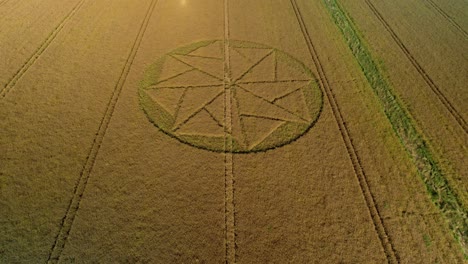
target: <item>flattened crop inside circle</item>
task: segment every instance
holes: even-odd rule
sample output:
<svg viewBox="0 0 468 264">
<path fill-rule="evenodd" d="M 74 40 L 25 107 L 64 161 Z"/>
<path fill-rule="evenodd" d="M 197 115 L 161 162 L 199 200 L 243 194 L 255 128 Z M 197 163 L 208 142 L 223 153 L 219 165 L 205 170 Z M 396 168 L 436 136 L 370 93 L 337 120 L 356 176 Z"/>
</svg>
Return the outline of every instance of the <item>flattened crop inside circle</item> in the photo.
<svg viewBox="0 0 468 264">
<path fill-rule="evenodd" d="M 323 95 L 316 79 L 310 70 L 302 63 L 286 53 L 262 44 L 244 41 L 230 41 L 226 43 L 220 40 L 198 42 L 176 49 L 161 57 L 147 69 L 139 89 L 140 103 L 149 120 L 162 131 L 184 143 L 196 147 L 218 152 L 245 153 L 263 151 L 283 146 L 297 139 L 309 130 L 316 122 L 321 112 L 323 104 Z"/>
</svg>

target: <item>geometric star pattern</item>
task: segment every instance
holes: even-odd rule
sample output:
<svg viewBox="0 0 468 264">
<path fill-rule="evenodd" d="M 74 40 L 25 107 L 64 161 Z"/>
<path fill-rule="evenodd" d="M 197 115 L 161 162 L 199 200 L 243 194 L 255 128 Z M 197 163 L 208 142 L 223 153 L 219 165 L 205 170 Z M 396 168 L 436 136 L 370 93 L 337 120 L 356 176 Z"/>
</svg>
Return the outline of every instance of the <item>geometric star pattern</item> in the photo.
<svg viewBox="0 0 468 264">
<path fill-rule="evenodd" d="M 150 121 L 166 133 L 189 145 L 214 151 L 244 152 L 261 151 L 282 146 L 296 139 L 306 132 L 316 121 L 322 108 L 322 93 L 314 76 L 303 64 L 282 51 L 260 44 L 243 41 L 230 41 L 228 46 L 221 40 L 215 40 L 195 43 L 175 50 L 164 56 L 149 68 L 140 88 L 141 104 Z M 226 110 L 226 97 L 230 96 L 231 108 Z M 233 146 L 228 150 L 225 142 L 230 139 Z M 230 117 L 230 124 L 226 124 L 226 114 L 228 110 Z M 230 52 L 224 51 L 227 46 Z"/>
</svg>

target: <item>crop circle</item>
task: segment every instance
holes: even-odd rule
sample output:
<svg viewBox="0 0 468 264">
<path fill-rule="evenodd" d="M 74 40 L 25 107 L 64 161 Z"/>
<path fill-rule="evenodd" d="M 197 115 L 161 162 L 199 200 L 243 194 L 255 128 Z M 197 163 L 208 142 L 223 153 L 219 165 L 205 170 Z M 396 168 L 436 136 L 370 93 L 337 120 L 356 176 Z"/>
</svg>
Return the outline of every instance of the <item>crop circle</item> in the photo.
<svg viewBox="0 0 468 264">
<path fill-rule="evenodd" d="M 197 42 L 174 50 L 163 56 L 147 68 L 139 89 L 140 103 L 149 120 L 165 133 L 184 143 L 200 148 L 218 152 L 246 153 L 262 151 L 283 146 L 297 139 L 309 130 L 316 122 L 321 112 L 323 104 L 323 95 L 316 79 L 310 70 L 301 62 L 284 52 L 266 45 L 245 41 L 234 41 L 212 40 Z"/>
</svg>

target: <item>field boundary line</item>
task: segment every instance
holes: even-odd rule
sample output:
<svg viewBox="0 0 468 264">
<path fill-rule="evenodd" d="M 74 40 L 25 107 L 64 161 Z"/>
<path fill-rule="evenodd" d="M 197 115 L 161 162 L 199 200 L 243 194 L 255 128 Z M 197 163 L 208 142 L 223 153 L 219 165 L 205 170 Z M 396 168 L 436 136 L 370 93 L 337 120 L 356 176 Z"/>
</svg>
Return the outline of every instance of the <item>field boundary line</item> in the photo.
<svg viewBox="0 0 468 264">
<path fill-rule="evenodd" d="M 424 0 L 427 2 L 442 16 L 451 24 L 461 33 L 463 34 L 465 38 L 468 38 L 468 33 L 454 20 L 439 6 L 434 2 L 431 0 Z"/>
<path fill-rule="evenodd" d="M 427 84 L 431 89 L 436 96 L 442 103 L 452 116 L 466 133 L 468 133 L 468 126 L 466 122 L 456 109 L 440 89 L 429 75 L 423 68 L 416 59 L 411 53 L 388 23 L 377 9 L 371 2 L 370 0 L 364 0 L 375 16 L 380 21 L 392 38 L 396 43 Z"/>
<path fill-rule="evenodd" d="M 96 159 L 114 112 L 117 103 L 123 87 L 125 83 L 141 43 L 158 0 L 151 0 L 149 7 L 143 20 L 137 35 L 115 87 L 111 97 L 109 101 L 95 137 L 85 163 L 82 169 L 77 183 L 74 188 L 74 192 L 65 215 L 62 219 L 59 231 L 55 239 L 55 241 L 49 253 L 47 263 L 57 263 L 60 258 L 71 230 L 75 218 L 80 206 L 81 200 L 91 173 L 95 164 Z"/>
<path fill-rule="evenodd" d="M 357 153 L 355 148 L 347 126 L 345 122 L 338 104 L 330 85 L 315 47 L 303 19 L 303 17 L 295 0 L 290 0 L 292 5 L 301 30 L 314 64 L 319 72 L 319 79 L 330 103 L 331 109 L 337 123 L 351 162 L 362 193 L 372 220 L 376 231 L 387 259 L 389 263 L 399 263 L 400 261 L 399 257 L 393 246 L 392 242 L 389 236 L 378 208 L 376 205 L 375 199 L 368 182 L 367 177 L 361 164 L 361 161 Z"/>
<path fill-rule="evenodd" d="M 36 50 L 32 55 L 11 78 L 4 86 L 5 87 L 0 88 L 0 98 L 4 98 L 16 85 L 17 83 L 22 77 L 30 68 L 44 52 L 55 39 L 65 26 L 70 20 L 78 11 L 83 5 L 86 0 L 80 0 L 74 7 L 62 20 L 49 35 L 46 39 Z"/>
<path fill-rule="evenodd" d="M 453 189 L 439 165 L 432 151 L 423 134 L 417 128 L 409 113 L 400 102 L 398 97 L 394 95 L 392 86 L 384 76 L 379 66 L 373 59 L 371 54 L 357 29 L 353 21 L 340 5 L 337 0 L 323 0 L 324 4 L 328 10 L 331 16 L 333 21 L 340 31 L 344 40 L 360 67 L 367 81 L 380 102 L 382 106 L 382 109 L 391 125 L 393 130 L 400 141 L 417 170 L 423 185 L 433 203 L 438 209 L 447 222 L 448 228 L 452 233 L 453 237 L 460 243 L 462 252 L 468 257 L 468 242 L 468 211 L 458 196 L 458 193 Z"/>
<path fill-rule="evenodd" d="M 235 203 L 234 172 L 233 155 L 232 151 L 233 147 L 233 139 L 229 135 L 232 131 L 233 122 L 232 119 L 232 99 L 231 78 L 230 50 L 229 7 L 229 0 L 224 0 L 224 38 L 223 42 L 224 56 L 224 122 L 226 126 L 224 133 L 224 159 L 225 193 L 225 260 L 227 264 L 232 264 L 236 263 L 236 220 Z"/>
</svg>

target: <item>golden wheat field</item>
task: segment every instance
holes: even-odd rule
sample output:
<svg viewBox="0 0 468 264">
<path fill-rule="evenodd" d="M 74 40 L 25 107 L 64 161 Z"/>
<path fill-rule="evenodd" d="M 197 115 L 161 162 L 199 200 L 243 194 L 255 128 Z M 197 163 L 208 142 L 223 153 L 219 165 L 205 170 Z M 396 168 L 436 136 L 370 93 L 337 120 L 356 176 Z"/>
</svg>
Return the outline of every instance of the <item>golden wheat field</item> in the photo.
<svg viewBox="0 0 468 264">
<path fill-rule="evenodd" d="M 0 0 L 0 263 L 384 263 L 467 263 L 468 257 L 468 3 L 464 0 L 18 0 Z"/>
</svg>

